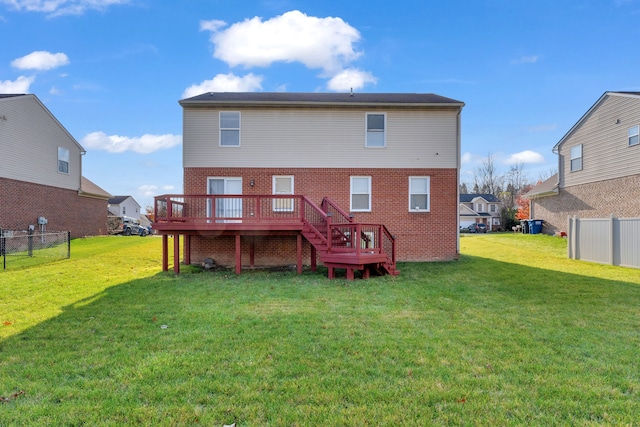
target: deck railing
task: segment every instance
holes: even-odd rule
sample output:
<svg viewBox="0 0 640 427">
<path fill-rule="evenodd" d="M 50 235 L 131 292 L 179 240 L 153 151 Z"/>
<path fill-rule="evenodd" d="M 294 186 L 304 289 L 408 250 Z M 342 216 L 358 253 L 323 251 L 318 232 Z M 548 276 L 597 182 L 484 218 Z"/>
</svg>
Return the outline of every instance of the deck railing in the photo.
<svg viewBox="0 0 640 427">
<path fill-rule="evenodd" d="M 383 224 L 362 224 L 353 222 L 353 217 L 345 212 L 329 199 L 324 198 L 320 207 L 304 196 L 298 195 L 164 195 L 155 197 L 155 222 L 159 224 L 191 224 L 199 226 L 207 225 L 240 223 L 248 225 L 257 224 L 295 224 L 308 225 L 326 245 L 329 253 L 384 254 L 390 263 L 395 264 L 396 254 L 395 239 Z"/>
<path fill-rule="evenodd" d="M 183 222 L 197 224 L 226 223 L 263 223 L 286 222 L 301 222 L 303 217 L 302 206 L 302 196 L 292 195 L 255 195 L 251 196 L 241 195 L 164 195 L 155 197 L 155 221 L 160 223 Z"/>
</svg>

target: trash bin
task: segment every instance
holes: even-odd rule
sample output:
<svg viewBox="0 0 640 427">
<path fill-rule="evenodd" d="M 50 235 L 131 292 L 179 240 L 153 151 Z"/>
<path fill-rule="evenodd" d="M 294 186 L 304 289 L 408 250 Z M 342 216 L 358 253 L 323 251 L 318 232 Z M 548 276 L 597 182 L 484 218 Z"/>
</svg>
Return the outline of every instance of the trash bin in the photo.
<svg viewBox="0 0 640 427">
<path fill-rule="evenodd" d="M 543 220 L 529 220 L 529 230 L 530 234 L 537 234 L 541 233 L 542 230 Z"/>
<path fill-rule="evenodd" d="M 524 234 L 528 234 L 529 232 L 529 221 L 527 220 L 521 220 L 521 225 L 522 233 Z"/>
</svg>

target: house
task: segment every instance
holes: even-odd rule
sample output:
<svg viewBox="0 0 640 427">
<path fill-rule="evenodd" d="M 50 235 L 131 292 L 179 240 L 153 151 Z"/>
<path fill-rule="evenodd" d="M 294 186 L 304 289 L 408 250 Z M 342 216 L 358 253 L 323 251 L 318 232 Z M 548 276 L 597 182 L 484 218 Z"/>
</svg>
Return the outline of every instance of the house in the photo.
<svg viewBox="0 0 640 427">
<path fill-rule="evenodd" d="M 491 194 L 460 194 L 459 222 L 461 227 L 465 228 L 474 223 L 481 223 L 486 225 L 488 230 L 493 231 L 501 230 L 501 211 L 503 207 L 502 200 Z"/>
<path fill-rule="evenodd" d="M 118 217 L 127 216 L 139 220 L 141 216 L 141 206 L 137 202 L 132 196 L 125 195 L 123 196 L 113 196 L 108 200 L 108 204 L 109 214 L 113 216 L 120 216 Z"/>
<path fill-rule="evenodd" d="M 543 232 L 551 234 L 567 230 L 569 216 L 584 218 L 601 218 L 613 215 L 620 217 L 639 217 L 640 211 L 640 92 L 605 92 L 552 149 L 558 156 L 558 173 L 535 187 L 526 194 L 530 201 L 530 217 L 544 220 Z"/>
<path fill-rule="evenodd" d="M 183 143 L 184 195 L 168 195 L 156 197 L 154 228 L 162 235 L 184 236 L 185 240 L 185 261 L 189 263 L 211 258 L 222 265 L 255 265 L 308 264 L 314 267 L 317 256 L 325 265 L 344 266 L 338 259 L 337 252 L 358 251 L 357 267 L 367 275 L 374 262 L 363 258 L 361 248 L 401 261 L 430 261 L 456 259 L 459 253 L 457 221 L 460 150 L 460 116 L 464 103 L 434 94 L 336 93 L 262 93 L 207 93 L 180 101 L 183 111 Z M 333 239 L 342 245 L 339 249 Z"/>
<path fill-rule="evenodd" d="M 0 150 L 4 159 L 0 167 L 0 228 L 11 230 L 26 230 L 31 225 L 46 222 L 46 229 L 52 231 L 70 231 L 73 237 L 107 234 L 107 199 L 112 196 L 82 175 L 82 155 L 86 152 L 80 145 L 34 94 L 0 94 Z"/>
</svg>

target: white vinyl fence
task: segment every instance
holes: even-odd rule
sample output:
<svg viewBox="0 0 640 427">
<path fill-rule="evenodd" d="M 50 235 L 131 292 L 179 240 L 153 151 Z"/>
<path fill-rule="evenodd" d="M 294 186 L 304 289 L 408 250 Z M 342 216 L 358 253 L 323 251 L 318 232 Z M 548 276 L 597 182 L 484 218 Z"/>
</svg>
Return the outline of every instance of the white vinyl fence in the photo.
<svg viewBox="0 0 640 427">
<path fill-rule="evenodd" d="M 568 238 L 568 254 L 569 258 L 608 264 L 627 267 L 640 268 L 640 218 L 617 218 L 613 216 L 606 218 L 580 218 L 575 217 L 569 217 Z"/>
</svg>

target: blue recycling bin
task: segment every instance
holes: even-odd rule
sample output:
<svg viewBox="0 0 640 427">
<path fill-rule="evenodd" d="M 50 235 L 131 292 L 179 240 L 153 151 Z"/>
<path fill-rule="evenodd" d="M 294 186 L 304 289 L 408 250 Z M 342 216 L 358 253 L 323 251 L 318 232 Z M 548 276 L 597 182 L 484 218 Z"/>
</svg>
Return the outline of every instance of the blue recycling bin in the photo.
<svg viewBox="0 0 640 427">
<path fill-rule="evenodd" d="M 532 234 L 537 234 L 541 233 L 542 230 L 543 220 L 537 220 L 533 219 L 535 220 L 529 220 L 529 233 Z"/>
</svg>

